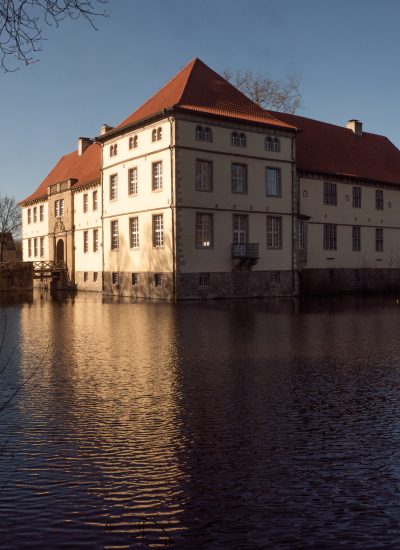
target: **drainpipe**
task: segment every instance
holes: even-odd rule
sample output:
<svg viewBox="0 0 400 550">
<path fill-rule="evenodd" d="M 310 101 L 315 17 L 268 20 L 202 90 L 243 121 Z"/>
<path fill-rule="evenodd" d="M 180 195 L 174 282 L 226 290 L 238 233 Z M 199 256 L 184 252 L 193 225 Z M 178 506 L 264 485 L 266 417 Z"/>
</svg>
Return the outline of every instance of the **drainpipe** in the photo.
<svg viewBox="0 0 400 550">
<path fill-rule="evenodd" d="M 174 118 L 168 116 L 168 120 L 170 124 L 170 143 L 169 147 L 170 151 L 170 171 L 171 193 L 171 199 L 170 206 L 171 210 L 172 228 L 172 250 L 173 272 L 172 282 L 173 284 L 173 301 L 176 301 L 177 298 L 176 293 L 176 279 L 177 275 L 176 270 L 176 233 L 175 229 L 176 219 L 176 204 L 175 200 L 174 177 L 174 157 L 173 152 L 174 148 L 173 141 L 173 126 Z"/>
</svg>

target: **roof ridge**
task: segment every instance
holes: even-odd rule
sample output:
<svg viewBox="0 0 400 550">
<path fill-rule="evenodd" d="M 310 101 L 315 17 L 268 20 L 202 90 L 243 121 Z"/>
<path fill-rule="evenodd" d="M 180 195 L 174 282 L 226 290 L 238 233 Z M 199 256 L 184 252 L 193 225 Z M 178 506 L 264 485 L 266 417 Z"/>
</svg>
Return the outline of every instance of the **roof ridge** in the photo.
<svg viewBox="0 0 400 550">
<path fill-rule="evenodd" d="M 200 61 L 201 62 L 200 58 L 194 57 L 184 68 L 180 73 L 182 73 L 186 67 L 189 67 L 192 63 L 192 67 L 191 67 L 185 82 L 182 88 L 180 96 L 176 104 L 177 106 L 181 103 L 184 94 L 191 78 L 192 77 L 195 65 Z M 175 77 L 172 77 L 169 82 L 171 81 L 178 75 L 175 75 Z"/>
</svg>

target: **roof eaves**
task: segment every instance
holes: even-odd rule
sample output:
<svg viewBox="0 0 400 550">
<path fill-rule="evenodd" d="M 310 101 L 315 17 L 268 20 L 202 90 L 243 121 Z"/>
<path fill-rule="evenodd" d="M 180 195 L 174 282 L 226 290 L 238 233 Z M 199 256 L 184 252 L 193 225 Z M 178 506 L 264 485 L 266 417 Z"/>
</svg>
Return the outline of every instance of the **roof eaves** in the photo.
<svg viewBox="0 0 400 550">
<path fill-rule="evenodd" d="M 94 138 L 94 143 L 98 142 L 100 143 L 106 141 L 107 139 L 115 137 L 131 129 L 144 125 L 144 123 L 149 123 L 150 121 L 159 119 L 160 117 L 164 117 L 174 110 L 175 105 L 171 107 L 166 108 L 158 112 L 138 120 L 130 123 L 124 126 L 115 128 L 111 130 L 105 134 L 98 136 Z"/>
</svg>

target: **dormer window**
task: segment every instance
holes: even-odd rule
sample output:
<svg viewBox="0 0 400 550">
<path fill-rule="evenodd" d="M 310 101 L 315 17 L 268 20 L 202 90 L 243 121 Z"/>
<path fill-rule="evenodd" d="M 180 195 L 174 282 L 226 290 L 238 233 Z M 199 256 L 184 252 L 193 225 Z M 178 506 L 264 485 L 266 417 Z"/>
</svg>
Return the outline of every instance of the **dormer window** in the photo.
<svg viewBox="0 0 400 550">
<path fill-rule="evenodd" d="M 138 144 L 138 137 L 136 134 L 135 136 L 131 136 L 129 139 L 129 149 L 137 148 Z"/>
<path fill-rule="evenodd" d="M 244 133 L 232 132 L 231 137 L 231 145 L 242 147 L 246 147 L 246 136 Z"/>
<path fill-rule="evenodd" d="M 117 154 L 117 144 L 114 144 L 110 146 L 110 157 L 116 156 Z"/>
<path fill-rule="evenodd" d="M 210 143 L 213 141 L 213 137 L 211 128 L 198 125 L 196 128 L 196 130 L 195 134 L 196 140 Z"/>
<path fill-rule="evenodd" d="M 268 151 L 279 152 L 280 150 L 280 140 L 277 138 L 275 138 L 268 136 L 265 139 L 265 149 Z"/>
</svg>

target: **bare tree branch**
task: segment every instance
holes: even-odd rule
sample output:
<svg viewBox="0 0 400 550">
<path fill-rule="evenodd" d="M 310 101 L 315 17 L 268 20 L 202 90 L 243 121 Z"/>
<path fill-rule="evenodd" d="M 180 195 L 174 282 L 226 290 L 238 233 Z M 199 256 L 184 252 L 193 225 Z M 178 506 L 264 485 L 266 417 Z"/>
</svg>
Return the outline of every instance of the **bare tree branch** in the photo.
<svg viewBox="0 0 400 550">
<path fill-rule="evenodd" d="M 58 27 L 64 19 L 76 20 L 83 17 L 96 31 L 95 19 L 100 16 L 106 16 L 107 12 L 100 6 L 106 4 L 109 0 L 0 0 L 0 67 L 5 72 L 11 72 L 17 70 L 20 64 L 27 65 L 37 61 L 37 52 L 41 51 L 41 45 L 43 40 L 42 27 L 46 25 Z"/>
<path fill-rule="evenodd" d="M 301 94 L 299 89 L 301 81 L 297 76 L 289 76 L 286 82 L 273 80 L 267 76 L 255 73 L 249 70 L 245 71 L 237 71 L 233 73 L 226 69 L 223 73 L 224 78 L 235 86 L 256 103 L 265 109 L 276 111 L 285 112 L 293 114 L 302 104 Z"/>
<path fill-rule="evenodd" d="M 21 226 L 21 220 L 20 209 L 14 197 L 0 195 L 0 262 L 3 261 L 3 257 L 4 247 L 9 233 L 15 238 L 18 238 Z"/>
</svg>

